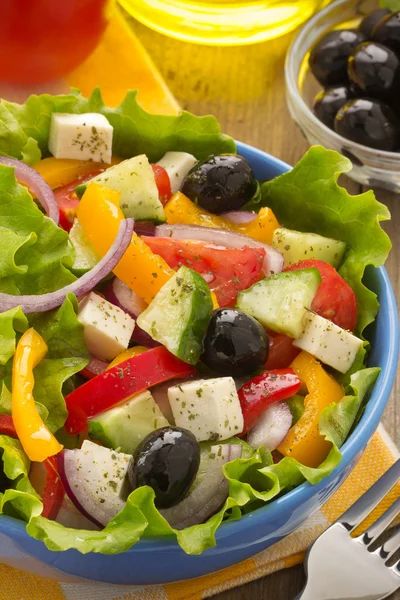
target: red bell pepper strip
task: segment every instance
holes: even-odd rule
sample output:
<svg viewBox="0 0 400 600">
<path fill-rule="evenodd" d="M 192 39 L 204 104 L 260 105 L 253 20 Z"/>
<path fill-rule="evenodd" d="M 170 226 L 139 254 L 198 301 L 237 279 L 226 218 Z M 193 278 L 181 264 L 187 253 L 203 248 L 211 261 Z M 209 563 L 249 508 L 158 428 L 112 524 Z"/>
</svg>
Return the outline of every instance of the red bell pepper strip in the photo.
<svg viewBox="0 0 400 600">
<path fill-rule="evenodd" d="M 301 381 L 292 368 L 267 371 L 249 381 L 238 392 L 240 402 L 244 420 L 244 427 L 241 436 L 251 430 L 260 416 L 266 409 L 272 403 L 290 398 L 297 393 L 301 385 Z"/>
<path fill-rule="evenodd" d="M 73 434 L 81 432 L 87 426 L 87 419 L 107 410 L 130 397 L 142 392 L 151 387 L 175 378 L 185 378 L 195 373 L 194 368 L 175 357 L 164 346 L 159 346 L 129 359 L 121 363 L 90 380 L 75 390 L 66 397 L 66 403 L 69 414 L 65 426 L 68 433 Z"/>
<path fill-rule="evenodd" d="M 46 477 L 42 497 L 43 509 L 42 516 L 51 519 L 56 519 L 64 498 L 65 490 L 58 472 L 57 461 L 57 456 L 51 456 L 44 463 L 46 470 Z"/>
<path fill-rule="evenodd" d="M 11 416 L 2 414 L 1 416 L 0 414 L 0 435 L 5 435 L 18 439 L 18 436 Z"/>
</svg>

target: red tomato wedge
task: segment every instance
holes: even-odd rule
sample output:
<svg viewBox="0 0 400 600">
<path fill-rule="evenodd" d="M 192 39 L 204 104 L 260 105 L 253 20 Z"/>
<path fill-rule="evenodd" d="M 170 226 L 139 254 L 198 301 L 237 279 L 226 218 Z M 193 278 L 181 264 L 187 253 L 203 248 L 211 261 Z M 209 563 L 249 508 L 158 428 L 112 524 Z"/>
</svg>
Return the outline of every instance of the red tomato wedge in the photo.
<svg viewBox="0 0 400 600">
<path fill-rule="evenodd" d="M 269 335 L 269 351 L 268 358 L 263 368 L 267 370 L 282 369 L 289 367 L 300 351 L 299 349 L 293 346 L 293 339 L 285 335 L 271 335 L 268 331 Z"/>
<path fill-rule="evenodd" d="M 2 414 L 1 416 L 0 414 L 0 435 L 6 435 L 14 438 L 18 438 L 18 436 L 11 416 Z"/>
<path fill-rule="evenodd" d="M 94 170 L 93 172 L 85 176 L 75 180 L 55 190 L 54 193 L 60 212 L 60 227 L 67 231 L 70 231 L 75 217 L 77 208 L 79 204 L 79 200 L 75 192 L 75 188 L 79 185 L 88 181 L 103 171 L 104 170 Z"/>
<path fill-rule="evenodd" d="M 183 379 L 195 373 L 195 369 L 174 356 L 164 346 L 159 346 L 131 358 L 121 363 L 88 381 L 68 395 L 65 400 L 69 414 L 65 426 L 66 431 L 72 435 L 80 432 L 87 426 L 87 419 L 107 410 L 117 404 L 151 387 L 175 378 Z"/>
<path fill-rule="evenodd" d="M 165 168 L 160 165 L 155 164 L 151 164 L 155 178 L 155 182 L 157 186 L 161 203 L 165 205 L 172 196 L 170 180 L 169 176 Z"/>
<path fill-rule="evenodd" d="M 219 305 L 225 307 L 233 305 L 239 292 L 248 288 L 263 277 L 262 268 L 266 250 L 262 248 L 255 248 L 245 247 L 237 249 L 230 249 L 220 246 L 216 246 L 206 242 L 156 237 L 150 237 L 142 236 L 143 240 L 154 253 L 162 257 L 172 269 L 177 269 L 183 265 L 187 266 L 203 276 L 209 285 L 210 289 L 216 294 Z"/>
<path fill-rule="evenodd" d="M 311 306 L 312 310 L 321 316 L 331 321 L 340 327 L 347 330 L 354 331 L 357 319 L 357 306 L 355 293 L 350 286 L 329 263 L 317 260 L 305 260 L 286 268 L 285 271 L 291 271 L 299 269 L 316 268 L 320 273 L 322 280 Z"/>
</svg>

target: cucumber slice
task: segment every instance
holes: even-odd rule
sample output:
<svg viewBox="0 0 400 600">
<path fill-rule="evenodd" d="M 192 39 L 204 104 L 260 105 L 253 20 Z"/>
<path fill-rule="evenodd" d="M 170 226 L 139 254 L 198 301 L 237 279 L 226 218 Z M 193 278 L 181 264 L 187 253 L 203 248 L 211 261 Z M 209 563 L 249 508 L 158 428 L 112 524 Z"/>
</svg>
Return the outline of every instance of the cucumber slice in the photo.
<svg viewBox="0 0 400 600">
<path fill-rule="evenodd" d="M 315 259 L 329 263 L 335 268 L 339 267 L 342 261 L 346 248 L 346 243 L 312 233 L 305 233 L 291 230 L 284 228 L 279 228 L 274 231 L 272 243 L 273 247 L 280 251 L 284 258 L 285 262 L 285 267 L 295 264 L 302 260 Z"/>
<path fill-rule="evenodd" d="M 120 206 L 122 211 L 126 217 L 132 217 L 138 220 L 151 220 L 159 222 L 163 222 L 166 220 L 164 210 L 159 198 L 158 190 L 155 181 L 153 170 L 146 156 L 140 155 L 126 160 L 111 167 L 91 180 L 121 193 Z M 79 198 L 81 198 L 86 189 L 89 182 L 87 182 L 78 186 L 75 191 Z"/>
<path fill-rule="evenodd" d="M 88 429 L 89 437 L 100 442 L 105 446 L 109 448 L 118 448 L 120 452 L 131 454 L 145 437 L 154 430 L 163 427 L 170 425 L 155 402 L 152 395 L 149 391 L 145 391 L 129 400 L 121 405 L 100 414 L 93 418 L 88 420 Z"/>
<path fill-rule="evenodd" d="M 182 266 L 174 276 L 164 285 L 150 304 L 138 317 L 137 324 L 155 340 L 161 343 L 173 354 L 182 360 L 190 364 L 196 364 L 200 358 L 204 338 L 213 307 L 210 291 L 203 277 L 187 267 Z"/>
<path fill-rule="evenodd" d="M 71 269 L 75 275 L 80 276 L 84 274 L 90 270 L 98 263 L 100 259 L 93 247 L 90 243 L 77 219 L 75 219 L 72 227 L 69 233 L 70 240 L 75 250 L 75 259 Z"/>
<path fill-rule="evenodd" d="M 255 284 L 247 290 L 238 294 L 236 307 L 259 320 L 263 326 L 279 333 L 285 334 L 293 338 L 299 337 L 303 330 L 303 319 L 307 310 L 310 306 L 321 281 L 321 277 L 317 269 L 312 268 L 276 274 Z"/>
</svg>

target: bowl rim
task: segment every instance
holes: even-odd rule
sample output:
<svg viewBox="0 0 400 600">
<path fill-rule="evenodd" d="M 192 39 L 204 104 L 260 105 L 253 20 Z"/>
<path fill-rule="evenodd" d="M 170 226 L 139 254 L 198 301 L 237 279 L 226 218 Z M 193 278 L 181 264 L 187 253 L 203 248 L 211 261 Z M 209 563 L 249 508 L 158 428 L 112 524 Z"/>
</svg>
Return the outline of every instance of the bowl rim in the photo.
<svg viewBox="0 0 400 600">
<path fill-rule="evenodd" d="M 261 507 L 253 512 L 243 515 L 239 520 L 222 523 L 216 533 L 217 546 L 206 551 L 213 550 L 218 552 L 218 540 L 240 533 L 247 525 L 263 527 L 266 515 L 270 520 L 283 511 L 291 513 L 299 506 L 328 486 L 336 476 L 339 471 L 343 471 L 363 449 L 374 433 L 380 421 L 383 412 L 389 399 L 396 373 L 399 353 L 399 322 L 395 297 L 388 274 L 384 267 L 379 267 L 374 269 L 382 286 L 382 295 L 387 306 L 388 320 L 388 338 L 385 350 L 385 366 L 382 370 L 376 382 L 362 418 L 353 432 L 341 448 L 342 460 L 336 469 L 328 476 L 315 485 L 305 482 L 282 496 Z M 144 537 L 123 554 L 139 552 L 152 552 L 156 551 L 183 552 L 176 540 L 170 536 L 164 537 Z M 268 163 L 279 171 L 277 175 L 292 169 L 290 165 L 266 152 L 244 143 L 236 142 L 238 153 L 243 153 L 250 163 L 256 158 Z M 2 521 L 7 525 L 6 535 L 10 536 L 10 529 L 15 528 L 19 538 L 23 536 L 32 541 L 36 541 L 26 531 L 26 525 L 24 521 L 5 515 L 0 515 L 0 532 Z M 235 544 L 229 546 L 232 550 L 242 546 L 239 535 Z M 267 530 L 265 537 L 269 537 Z"/>
<path fill-rule="evenodd" d="M 315 131 L 319 131 L 329 142 L 333 139 L 333 143 L 340 144 L 345 151 L 355 150 L 372 160 L 379 158 L 387 161 L 389 167 L 390 163 L 400 165 L 400 152 L 391 152 L 369 147 L 355 142 L 340 135 L 328 127 L 318 119 L 305 101 L 298 86 L 298 72 L 296 72 L 296 57 L 302 54 L 301 50 L 304 43 L 305 46 L 307 39 L 314 29 L 317 24 L 326 19 L 340 7 L 354 4 L 355 10 L 360 4 L 360 0 L 337 0 L 316 13 L 311 19 L 310 18 L 300 30 L 291 43 L 288 49 L 284 67 L 287 98 L 296 105 L 296 109 L 300 111 L 310 127 Z"/>
</svg>

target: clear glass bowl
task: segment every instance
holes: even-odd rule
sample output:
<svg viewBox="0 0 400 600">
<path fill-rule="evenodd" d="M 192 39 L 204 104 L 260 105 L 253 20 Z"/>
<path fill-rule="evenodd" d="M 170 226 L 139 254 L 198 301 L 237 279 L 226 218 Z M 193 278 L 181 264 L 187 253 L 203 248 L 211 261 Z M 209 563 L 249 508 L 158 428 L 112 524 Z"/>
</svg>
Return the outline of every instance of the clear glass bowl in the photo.
<svg viewBox="0 0 400 600">
<path fill-rule="evenodd" d="M 311 108 L 314 97 L 322 88 L 312 75 L 308 65 L 308 60 L 311 49 L 319 38 L 331 29 L 342 28 L 353 28 L 357 27 L 362 18 L 378 7 L 378 0 L 338 0 L 325 8 L 308 21 L 292 43 L 288 52 L 285 66 L 286 92 L 289 111 L 310 144 L 318 144 L 336 150 L 351 160 L 353 164 L 353 168 L 349 174 L 352 179 L 364 185 L 378 187 L 394 192 L 400 192 L 400 153 L 382 151 L 364 146 L 353 142 L 337 134 L 324 125 L 313 113 Z"/>
</svg>

